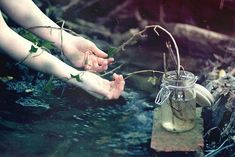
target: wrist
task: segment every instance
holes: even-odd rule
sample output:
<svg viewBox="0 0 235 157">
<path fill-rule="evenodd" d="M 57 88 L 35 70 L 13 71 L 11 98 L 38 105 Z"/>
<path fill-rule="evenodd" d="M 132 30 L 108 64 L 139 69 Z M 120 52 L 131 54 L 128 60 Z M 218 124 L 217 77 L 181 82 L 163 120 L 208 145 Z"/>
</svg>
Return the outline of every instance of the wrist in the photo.
<svg viewBox="0 0 235 157">
<path fill-rule="evenodd" d="M 66 46 L 71 44 L 70 43 L 69 41 L 72 35 L 67 32 L 63 30 L 62 31 L 60 29 L 56 30 L 56 33 L 54 37 L 52 37 L 52 42 L 55 44 L 53 45 L 59 49 L 64 49 L 62 48 Z"/>
</svg>

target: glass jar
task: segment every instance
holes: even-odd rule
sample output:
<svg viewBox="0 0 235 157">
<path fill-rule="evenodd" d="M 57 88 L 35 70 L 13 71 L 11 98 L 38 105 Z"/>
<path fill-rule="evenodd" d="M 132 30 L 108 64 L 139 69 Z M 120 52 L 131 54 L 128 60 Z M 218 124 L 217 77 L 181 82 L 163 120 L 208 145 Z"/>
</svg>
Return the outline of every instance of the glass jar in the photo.
<svg viewBox="0 0 235 157">
<path fill-rule="evenodd" d="M 163 75 L 162 81 L 161 88 L 156 98 L 155 103 L 159 105 L 160 105 L 161 119 L 161 123 L 162 127 L 169 131 L 174 132 L 181 132 L 186 131 L 191 129 L 195 126 L 196 112 L 196 93 L 194 89 L 194 86 L 197 80 L 197 77 L 193 76 L 195 75 L 190 72 L 186 71 L 180 71 L 179 78 L 176 71 L 169 71 Z"/>
</svg>

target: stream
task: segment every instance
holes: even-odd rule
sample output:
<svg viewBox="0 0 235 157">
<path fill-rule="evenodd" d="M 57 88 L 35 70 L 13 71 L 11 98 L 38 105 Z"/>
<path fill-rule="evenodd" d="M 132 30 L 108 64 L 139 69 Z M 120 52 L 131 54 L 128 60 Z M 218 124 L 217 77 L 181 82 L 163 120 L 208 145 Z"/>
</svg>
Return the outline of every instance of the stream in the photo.
<svg viewBox="0 0 235 157">
<path fill-rule="evenodd" d="M 35 86 L 25 81 L 9 81 L 5 87 L 2 87 L 1 94 L 0 125 L 0 147 L 1 157 L 95 157 L 145 157 L 152 156 L 150 146 L 152 123 L 153 100 L 148 99 L 144 92 L 135 90 L 127 87 L 124 92 L 123 97 L 118 100 L 112 101 L 99 101 L 75 88 L 67 87 L 63 90 L 61 84 L 51 95 L 41 90 L 43 85 L 42 81 Z"/>
</svg>

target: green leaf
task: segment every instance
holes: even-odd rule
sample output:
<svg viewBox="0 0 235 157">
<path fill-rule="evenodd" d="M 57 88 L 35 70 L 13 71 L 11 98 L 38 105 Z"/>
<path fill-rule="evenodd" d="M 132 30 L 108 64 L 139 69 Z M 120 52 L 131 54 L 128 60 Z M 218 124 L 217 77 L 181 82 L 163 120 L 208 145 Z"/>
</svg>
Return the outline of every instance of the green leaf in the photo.
<svg viewBox="0 0 235 157">
<path fill-rule="evenodd" d="M 38 49 L 38 48 L 32 45 L 31 46 L 31 47 L 29 51 L 31 53 L 36 53 Z"/>
<path fill-rule="evenodd" d="M 26 39 L 34 43 L 35 44 L 39 43 L 40 39 L 36 36 L 30 32 L 26 30 L 19 28 L 21 29 L 17 29 L 18 34 L 19 34 Z"/>
<path fill-rule="evenodd" d="M 55 87 L 52 81 L 53 81 L 54 76 L 52 75 L 47 83 L 44 88 L 44 89 L 47 93 L 51 94 L 51 92 Z"/>
<path fill-rule="evenodd" d="M 82 82 L 81 78 L 80 80 L 80 75 L 79 74 L 75 75 L 70 74 L 71 76 L 71 78 L 75 78 L 78 82 Z"/>
<path fill-rule="evenodd" d="M 45 40 L 43 40 L 40 44 L 40 46 L 44 47 L 50 50 L 53 49 L 54 49 L 54 47 L 53 42 Z"/>
<path fill-rule="evenodd" d="M 108 56 L 110 57 L 114 56 L 114 53 L 115 55 L 118 51 L 118 48 L 113 47 L 109 47 L 107 51 Z"/>
</svg>

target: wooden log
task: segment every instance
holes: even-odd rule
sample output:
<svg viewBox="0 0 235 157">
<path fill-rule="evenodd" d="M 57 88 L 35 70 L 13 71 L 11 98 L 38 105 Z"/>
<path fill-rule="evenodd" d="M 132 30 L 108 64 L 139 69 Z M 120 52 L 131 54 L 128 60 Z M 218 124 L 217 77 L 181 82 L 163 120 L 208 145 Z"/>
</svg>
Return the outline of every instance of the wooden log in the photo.
<svg viewBox="0 0 235 157">
<path fill-rule="evenodd" d="M 235 55 L 235 51 L 231 51 L 230 49 L 235 47 L 235 38 L 229 36 L 204 29 L 194 26 L 186 24 L 167 24 L 166 27 L 173 35 L 176 39 L 177 42 L 180 47 L 181 50 L 186 49 L 189 54 L 195 56 L 211 58 L 214 54 L 222 55 L 222 56 L 226 53 L 231 53 L 229 54 Z"/>
</svg>

